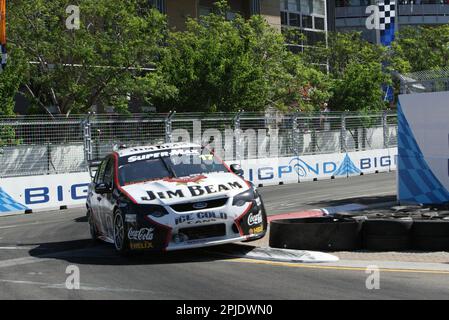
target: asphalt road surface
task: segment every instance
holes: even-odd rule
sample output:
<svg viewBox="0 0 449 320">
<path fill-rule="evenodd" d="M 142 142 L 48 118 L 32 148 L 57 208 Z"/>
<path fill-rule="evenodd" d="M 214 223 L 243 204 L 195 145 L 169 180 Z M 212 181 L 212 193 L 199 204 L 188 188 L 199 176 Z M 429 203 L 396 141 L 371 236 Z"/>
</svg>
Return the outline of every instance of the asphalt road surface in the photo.
<svg viewBox="0 0 449 320">
<path fill-rule="evenodd" d="M 437 273 L 381 272 L 380 290 L 368 290 L 365 286 L 367 275 L 363 270 L 324 269 L 307 265 L 279 264 L 227 257 L 219 254 L 220 248 L 213 252 L 198 250 L 143 255 L 130 258 L 123 258 L 116 255 L 111 245 L 94 243 L 90 240 L 84 210 L 80 209 L 6 217 L 0 217 L 0 299 L 190 299 L 194 300 L 207 299 L 388 299 L 447 299 L 449 295 L 449 275 Z M 340 180 L 304 183 L 286 186 L 262 188 L 268 210 L 272 213 L 282 213 L 331 204 L 332 201 L 367 202 L 394 195 L 394 174 L 383 174 Z M 79 290 L 66 289 L 67 267 L 73 265 L 79 268 L 81 285 Z"/>
<path fill-rule="evenodd" d="M 349 178 L 340 178 L 333 180 L 325 180 L 313 182 L 305 182 L 297 184 L 293 184 L 270 186 L 259 188 L 260 193 L 262 194 L 267 211 L 269 215 L 284 213 L 298 212 L 307 209 L 314 209 L 341 205 L 350 203 L 369 204 L 376 202 L 390 202 L 396 200 L 396 186 L 395 173 L 382 173 L 364 176 L 356 176 Z"/>
</svg>

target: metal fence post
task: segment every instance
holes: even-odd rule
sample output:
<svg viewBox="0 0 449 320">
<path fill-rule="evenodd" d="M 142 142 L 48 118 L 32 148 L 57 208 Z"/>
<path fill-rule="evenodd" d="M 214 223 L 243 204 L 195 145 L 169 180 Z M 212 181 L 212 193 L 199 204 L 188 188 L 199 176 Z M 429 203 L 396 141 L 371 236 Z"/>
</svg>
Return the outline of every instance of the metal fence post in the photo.
<svg viewBox="0 0 449 320">
<path fill-rule="evenodd" d="M 51 170 L 51 143 L 47 143 L 47 175 L 49 175 Z"/>
<path fill-rule="evenodd" d="M 387 111 L 384 111 L 382 117 L 383 136 L 383 144 L 384 148 L 388 148 L 389 147 L 388 134 L 388 126 Z"/>
<path fill-rule="evenodd" d="M 81 123 L 83 131 L 84 152 L 84 157 L 86 162 L 88 162 L 92 160 L 92 142 L 91 127 L 90 118 L 92 114 L 89 112 L 87 116 Z"/>
<path fill-rule="evenodd" d="M 293 142 L 292 148 L 295 155 L 295 156 L 299 156 L 299 146 L 298 148 L 299 142 L 300 131 L 298 125 L 299 111 L 296 111 L 292 116 L 292 144 Z"/>
<path fill-rule="evenodd" d="M 341 121 L 340 140 L 340 152 L 342 153 L 346 152 L 347 148 L 346 147 L 346 111 L 344 111 L 341 115 Z"/>
<path fill-rule="evenodd" d="M 167 143 L 171 143 L 172 141 L 172 120 L 176 112 L 177 111 L 171 111 L 165 119 L 165 142 Z"/>
<path fill-rule="evenodd" d="M 235 145 L 237 147 L 235 148 L 236 154 L 236 160 L 241 160 L 241 149 L 243 146 L 243 145 L 240 140 L 241 139 L 240 124 L 240 118 L 243 111 L 241 110 L 239 110 L 233 120 L 234 126 Z"/>
</svg>

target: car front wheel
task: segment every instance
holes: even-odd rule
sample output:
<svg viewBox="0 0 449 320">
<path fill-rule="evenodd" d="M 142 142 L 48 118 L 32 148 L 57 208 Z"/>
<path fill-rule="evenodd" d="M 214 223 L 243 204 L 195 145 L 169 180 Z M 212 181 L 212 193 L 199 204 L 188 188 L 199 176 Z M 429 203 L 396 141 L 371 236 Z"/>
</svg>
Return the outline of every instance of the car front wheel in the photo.
<svg viewBox="0 0 449 320">
<path fill-rule="evenodd" d="M 121 210 L 117 210 L 114 216 L 114 230 L 113 234 L 114 238 L 114 242 L 115 248 L 117 252 L 123 255 L 127 255 L 130 251 L 129 246 L 129 240 L 127 237 L 127 228 L 123 215 L 120 211 Z"/>
</svg>

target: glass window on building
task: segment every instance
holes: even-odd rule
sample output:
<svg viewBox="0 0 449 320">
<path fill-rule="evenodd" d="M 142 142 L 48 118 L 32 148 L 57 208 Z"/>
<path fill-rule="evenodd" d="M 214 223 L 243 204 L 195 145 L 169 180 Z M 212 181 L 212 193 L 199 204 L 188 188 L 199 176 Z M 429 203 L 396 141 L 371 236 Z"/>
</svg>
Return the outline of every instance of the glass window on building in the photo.
<svg viewBox="0 0 449 320">
<path fill-rule="evenodd" d="M 304 33 L 307 39 L 307 44 L 310 45 L 316 45 L 319 43 L 325 43 L 325 33 L 323 32 L 319 32 L 309 31 L 305 30 Z"/>
<path fill-rule="evenodd" d="M 314 17 L 315 27 L 315 29 L 321 30 L 325 30 L 325 19 L 320 17 Z"/>
<path fill-rule="evenodd" d="M 281 25 L 288 25 L 288 13 L 286 12 L 281 12 Z"/>
<path fill-rule="evenodd" d="M 311 14 L 313 11 L 313 0 L 302 0 L 304 1 L 300 1 L 301 6 L 301 10 L 300 11 L 304 14 Z"/>
<path fill-rule="evenodd" d="M 300 15 L 295 13 L 289 13 L 289 21 L 288 25 L 292 26 L 299 27 L 301 26 L 300 21 Z"/>
<path fill-rule="evenodd" d="M 314 0 L 313 3 L 313 13 L 319 15 L 325 15 L 325 2 L 321 0 Z"/>
<path fill-rule="evenodd" d="M 296 12 L 300 12 L 300 1 L 298 0 L 288 0 L 288 11 Z"/>
<path fill-rule="evenodd" d="M 305 28 L 313 29 L 313 20 L 312 16 L 304 15 L 302 17 L 302 27 Z"/>
</svg>

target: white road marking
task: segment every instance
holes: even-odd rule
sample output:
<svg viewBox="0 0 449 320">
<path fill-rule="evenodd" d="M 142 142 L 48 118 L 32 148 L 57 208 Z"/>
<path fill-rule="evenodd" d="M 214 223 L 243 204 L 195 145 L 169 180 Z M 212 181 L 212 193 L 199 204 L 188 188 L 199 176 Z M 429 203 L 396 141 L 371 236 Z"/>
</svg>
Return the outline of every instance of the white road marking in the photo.
<svg viewBox="0 0 449 320">
<path fill-rule="evenodd" d="M 49 261 L 52 259 L 33 257 L 25 257 L 21 258 L 11 259 L 0 261 L 0 268 L 12 267 L 14 266 L 23 265 L 41 262 Z"/>
<path fill-rule="evenodd" d="M 65 283 L 59 284 L 23 280 L 0 279 L 0 283 L 7 283 L 23 285 L 36 285 L 41 287 L 45 289 L 61 289 L 68 290 Z M 152 293 L 154 294 L 158 292 L 147 290 L 137 289 L 119 288 L 101 287 L 81 285 L 80 289 L 74 290 L 69 291 L 76 291 L 81 290 L 85 291 L 120 292 L 126 292 L 147 293 Z"/>
<path fill-rule="evenodd" d="M 66 222 L 70 220 L 64 219 L 60 219 L 58 220 L 54 220 L 41 222 L 35 221 L 37 222 L 18 224 L 12 225 L 0 226 L 0 229 L 5 229 L 22 227 L 36 225 L 53 224 L 51 223 Z"/>
<path fill-rule="evenodd" d="M 21 246 L 8 246 L 6 247 L 0 247 L 0 250 L 30 250 L 35 248 L 37 247 Z"/>
</svg>

